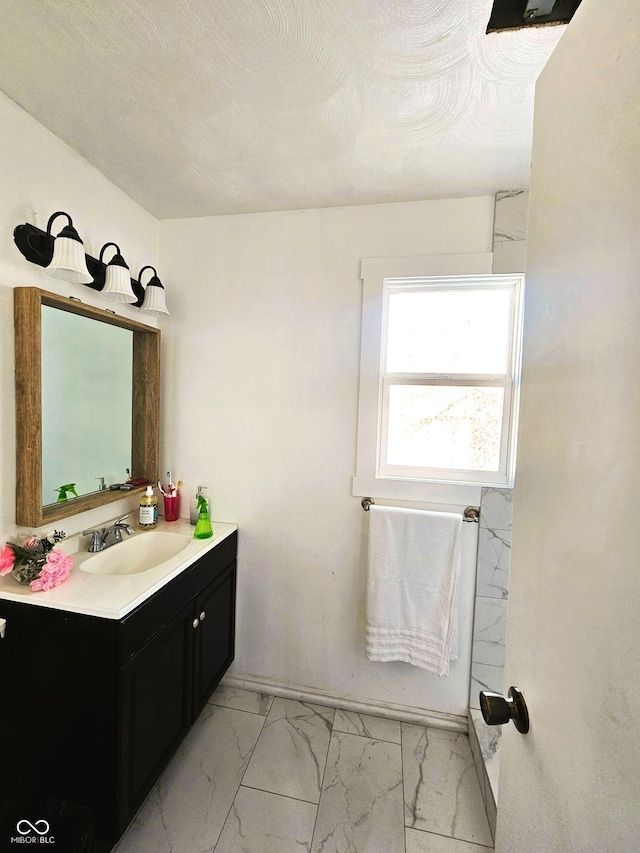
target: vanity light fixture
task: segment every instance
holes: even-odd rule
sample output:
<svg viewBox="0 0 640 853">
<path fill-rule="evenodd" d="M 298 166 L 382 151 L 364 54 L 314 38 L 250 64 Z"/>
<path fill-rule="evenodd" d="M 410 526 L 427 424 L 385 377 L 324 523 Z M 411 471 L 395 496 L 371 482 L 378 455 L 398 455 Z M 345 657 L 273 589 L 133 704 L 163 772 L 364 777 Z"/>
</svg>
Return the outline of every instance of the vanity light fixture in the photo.
<svg viewBox="0 0 640 853">
<path fill-rule="evenodd" d="M 74 227 L 70 215 L 62 211 L 58 211 L 49 218 L 47 226 L 47 236 L 51 237 L 51 229 L 54 219 L 61 215 L 67 217 L 68 223 L 57 236 L 54 241 L 53 254 L 51 261 L 44 271 L 54 277 L 69 282 L 86 284 L 93 281 L 93 277 L 88 271 L 83 243 Z"/>
<path fill-rule="evenodd" d="M 171 314 L 167 308 L 164 288 L 154 267 L 150 265 L 143 267 L 137 280 L 130 276 L 130 271 L 120 252 L 118 244 L 110 242 L 104 244 L 97 259 L 86 253 L 68 213 L 58 211 L 49 218 L 46 232 L 28 223 L 14 227 L 14 241 L 21 254 L 30 262 L 44 268 L 49 274 L 69 282 L 80 283 L 97 291 L 106 299 L 116 302 L 128 303 L 146 314 L 159 316 Z M 69 222 L 56 238 L 50 233 L 53 220 L 60 215 L 66 216 Z M 115 247 L 116 253 L 106 265 L 102 257 L 109 246 Z M 139 279 L 148 268 L 154 271 L 146 286 L 142 286 Z"/>
<path fill-rule="evenodd" d="M 171 314 L 167 308 L 166 303 L 164 287 L 161 282 L 154 267 L 150 265 L 146 265 L 140 272 L 138 278 L 141 285 L 142 281 L 142 274 L 147 269 L 152 269 L 154 274 L 148 282 L 145 289 L 144 300 L 140 308 L 141 313 L 158 316 Z"/>
<path fill-rule="evenodd" d="M 113 242 L 108 242 L 101 248 L 98 262 L 103 263 L 103 254 L 109 246 L 115 246 L 116 252 L 106 266 L 105 277 L 105 283 L 100 293 L 103 298 L 112 301 L 124 303 L 135 303 L 138 298 L 132 288 L 131 279 L 128 266 L 121 255 L 119 246 Z"/>
</svg>

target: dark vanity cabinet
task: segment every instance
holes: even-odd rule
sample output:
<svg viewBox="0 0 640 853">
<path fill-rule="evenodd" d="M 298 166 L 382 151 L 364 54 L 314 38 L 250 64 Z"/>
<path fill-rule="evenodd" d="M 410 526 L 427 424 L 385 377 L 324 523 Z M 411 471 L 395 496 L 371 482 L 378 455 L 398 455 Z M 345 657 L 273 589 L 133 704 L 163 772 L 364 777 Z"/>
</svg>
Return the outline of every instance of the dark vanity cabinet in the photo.
<svg viewBox="0 0 640 853">
<path fill-rule="evenodd" d="M 0 798 L 2 802 L 44 798 L 72 805 L 90 816 L 95 828 L 97 851 L 108 851 L 127 827 L 234 658 L 234 645 L 237 532 L 233 533 L 119 621 L 1 600 L 0 613 L 7 621 L 6 636 L 0 642 Z"/>
</svg>

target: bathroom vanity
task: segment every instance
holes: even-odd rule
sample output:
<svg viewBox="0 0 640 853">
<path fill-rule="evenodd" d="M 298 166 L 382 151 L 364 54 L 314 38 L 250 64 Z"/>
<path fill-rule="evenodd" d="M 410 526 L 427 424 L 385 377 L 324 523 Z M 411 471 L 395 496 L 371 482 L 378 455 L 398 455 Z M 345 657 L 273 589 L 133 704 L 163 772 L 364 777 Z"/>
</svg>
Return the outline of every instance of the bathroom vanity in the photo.
<svg viewBox="0 0 640 853">
<path fill-rule="evenodd" d="M 0 642 L 0 740 L 1 764 L 0 799 L 40 795 L 87 809 L 93 818 L 98 851 L 108 851 L 125 830 L 232 661 L 234 649 L 237 532 L 234 525 L 214 524 L 214 538 L 203 543 L 190 539 L 183 552 L 153 569 L 132 573 L 92 574 L 88 554 L 79 555 L 70 580 L 48 593 L 33 593 L 4 577 L 0 589 L 0 616 L 7 620 L 5 636 Z M 126 542 L 108 549 L 115 554 L 120 547 L 125 558 Z M 177 525 L 192 533 L 189 523 L 181 520 Z"/>
</svg>

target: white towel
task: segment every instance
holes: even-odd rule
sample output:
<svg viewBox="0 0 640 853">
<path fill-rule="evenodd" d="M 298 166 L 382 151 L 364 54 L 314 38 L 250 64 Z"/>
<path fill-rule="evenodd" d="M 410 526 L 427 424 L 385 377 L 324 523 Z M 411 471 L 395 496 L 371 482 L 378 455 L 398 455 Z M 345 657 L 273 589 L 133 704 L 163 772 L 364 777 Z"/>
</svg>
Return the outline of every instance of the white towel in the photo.
<svg viewBox="0 0 640 853">
<path fill-rule="evenodd" d="M 403 660 L 439 676 L 448 676 L 451 653 L 455 651 L 455 606 L 460 560 L 459 539 L 463 517 L 453 513 L 445 513 L 371 505 L 370 510 L 367 597 L 366 655 L 369 659 L 377 661 Z"/>
</svg>

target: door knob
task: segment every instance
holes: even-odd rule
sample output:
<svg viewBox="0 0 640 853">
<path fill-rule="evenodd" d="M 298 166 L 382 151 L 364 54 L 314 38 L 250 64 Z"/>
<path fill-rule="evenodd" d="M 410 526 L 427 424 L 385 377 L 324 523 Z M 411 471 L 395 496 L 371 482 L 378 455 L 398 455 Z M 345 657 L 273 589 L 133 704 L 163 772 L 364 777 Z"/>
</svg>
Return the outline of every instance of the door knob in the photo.
<svg viewBox="0 0 640 853">
<path fill-rule="evenodd" d="M 529 718 L 526 704 L 520 689 L 512 686 L 509 690 L 506 698 L 499 694 L 486 691 L 480 691 L 479 698 L 482 715 L 487 725 L 501 725 L 513 720 L 515 727 L 520 733 L 525 734 L 529 731 Z"/>
</svg>

